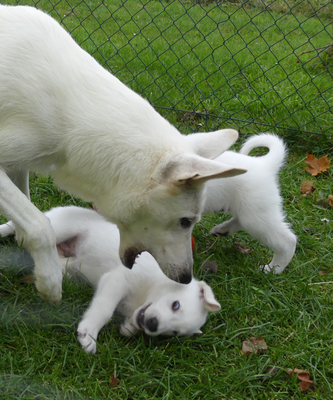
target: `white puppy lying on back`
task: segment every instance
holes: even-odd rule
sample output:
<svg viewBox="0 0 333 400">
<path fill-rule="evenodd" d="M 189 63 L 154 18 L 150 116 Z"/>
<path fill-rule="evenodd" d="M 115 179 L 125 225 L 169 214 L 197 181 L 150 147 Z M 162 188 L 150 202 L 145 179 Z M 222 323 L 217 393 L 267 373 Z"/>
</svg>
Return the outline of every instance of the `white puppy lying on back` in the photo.
<svg viewBox="0 0 333 400">
<path fill-rule="evenodd" d="M 124 267 L 119 257 L 119 231 L 115 225 L 106 221 L 103 217 L 93 210 L 71 206 L 55 208 L 46 213 L 55 232 L 59 255 L 68 273 L 83 275 L 91 285 L 97 288 L 93 300 L 78 326 L 78 338 L 85 351 L 89 353 L 95 353 L 97 336 L 102 327 L 109 322 L 115 310 L 127 317 L 121 327 L 121 334 L 129 336 L 143 330 L 147 334 L 152 336 L 161 335 L 190 335 L 196 333 L 200 333 L 200 329 L 205 322 L 209 311 L 214 312 L 220 310 L 220 304 L 216 301 L 211 288 L 203 281 L 192 280 L 187 286 L 168 279 L 159 268 L 154 258 L 147 252 L 142 253 L 131 271 Z"/>
<path fill-rule="evenodd" d="M 211 234 L 224 236 L 232 234 L 240 230 L 244 230 L 274 251 L 273 260 L 262 268 L 268 272 L 281 273 L 289 263 L 295 252 L 297 238 L 285 221 L 285 216 L 282 206 L 282 200 L 278 184 L 278 173 L 285 161 L 286 149 L 283 141 L 275 135 L 269 134 L 260 134 L 249 138 L 242 147 L 239 153 L 228 150 L 214 160 L 228 165 L 248 169 L 246 174 L 233 177 L 208 181 L 206 185 L 206 200 L 204 212 L 222 212 L 229 213 L 234 217 L 216 226 L 211 230 Z M 259 157 L 247 156 L 251 150 L 258 147 L 266 147 L 270 150 L 266 155 Z"/>
</svg>

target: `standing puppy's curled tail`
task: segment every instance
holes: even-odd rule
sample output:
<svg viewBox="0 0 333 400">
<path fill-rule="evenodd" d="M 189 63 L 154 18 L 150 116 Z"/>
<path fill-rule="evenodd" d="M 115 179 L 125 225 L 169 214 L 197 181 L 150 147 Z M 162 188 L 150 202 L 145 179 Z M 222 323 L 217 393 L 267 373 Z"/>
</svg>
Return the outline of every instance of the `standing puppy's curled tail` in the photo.
<svg viewBox="0 0 333 400">
<path fill-rule="evenodd" d="M 239 152 L 241 154 L 245 155 L 249 155 L 250 151 L 258 147 L 265 147 L 269 149 L 269 152 L 260 158 L 265 160 L 265 166 L 273 169 L 279 171 L 282 167 L 284 163 L 287 154 L 287 150 L 285 144 L 281 138 L 274 134 L 267 133 L 263 133 L 251 137 L 246 141 Z"/>
</svg>

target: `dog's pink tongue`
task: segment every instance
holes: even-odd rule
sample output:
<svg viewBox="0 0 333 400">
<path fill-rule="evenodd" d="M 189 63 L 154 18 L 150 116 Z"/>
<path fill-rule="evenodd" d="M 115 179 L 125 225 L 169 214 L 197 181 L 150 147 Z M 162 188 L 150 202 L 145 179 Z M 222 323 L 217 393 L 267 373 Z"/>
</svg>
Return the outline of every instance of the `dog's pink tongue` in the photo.
<svg viewBox="0 0 333 400">
<path fill-rule="evenodd" d="M 77 237 L 75 237 L 70 239 L 69 239 L 57 245 L 57 250 L 59 255 L 67 258 L 71 256 L 75 256 L 76 254 L 76 247 Z"/>
</svg>

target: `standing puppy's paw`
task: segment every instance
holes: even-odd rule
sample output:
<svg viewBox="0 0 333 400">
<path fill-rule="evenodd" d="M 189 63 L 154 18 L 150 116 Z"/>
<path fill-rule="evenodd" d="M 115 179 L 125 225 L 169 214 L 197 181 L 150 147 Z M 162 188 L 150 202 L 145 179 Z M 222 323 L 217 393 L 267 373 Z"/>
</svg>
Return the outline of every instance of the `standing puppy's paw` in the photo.
<svg viewBox="0 0 333 400">
<path fill-rule="evenodd" d="M 262 265 L 258 268 L 265 273 L 271 273 L 271 272 L 275 274 L 279 274 L 283 272 L 285 268 L 285 267 L 274 266 L 268 265 Z"/>
<path fill-rule="evenodd" d="M 220 224 L 211 229 L 210 234 L 214 235 L 215 236 L 228 236 L 229 234 L 229 230 L 224 230 L 223 224 Z"/>
<path fill-rule="evenodd" d="M 77 331 L 78 337 L 78 339 L 83 349 L 88 353 L 95 354 L 96 352 L 96 347 L 97 335 L 95 332 L 91 332 L 89 329 L 84 327 L 84 320 L 83 323 L 80 323 Z"/>
</svg>

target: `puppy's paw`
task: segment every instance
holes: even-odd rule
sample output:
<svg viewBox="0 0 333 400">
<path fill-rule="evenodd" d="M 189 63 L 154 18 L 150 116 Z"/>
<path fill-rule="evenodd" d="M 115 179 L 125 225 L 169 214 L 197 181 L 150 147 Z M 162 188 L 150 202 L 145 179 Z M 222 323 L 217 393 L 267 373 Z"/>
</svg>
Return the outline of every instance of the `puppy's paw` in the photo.
<svg viewBox="0 0 333 400">
<path fill-rule="evenodd" d="M 126 318 L 120 328 L 120 334 L 124 336 L 129 337 L 135 335 L 139 332 L 139 329 L 135 327 L 132 323 L 130 318 Z"/>
<path fill-rule="evenodd" d="M 11 221 L 8 222 L 4 224 L 0 225 L 0 237 L 4 237 L 15 234 L 15 226 L 13 222 Z"/>
<path fill-rule="evenodd" d="M 93 332 L 89 332 L 91 331 L 89 329 L 84 327 L 84 320 L 83 323 L 80 323 L 77 331 L 78 339 L 83 349 L 88 353 L 95 354 L 96 352 L 96 346 L 97 336 L 98 335 Z"/>
<path fill-rule="evenodd" d="M 212 228 L 210 232 L 210 234 L 214 235 L 215 236 L 228 236 L 229 234 L 229 233 L 227 230 L 226 232 L 219 230 L 221 229 L 215 229 L 219 227 L 217 226 L 213 228 Z"/>
<path fill-rule="evenodd" d="M 275 266 L 271 266 L 270 264 L 268 265 L 261 265 L 259 269 L 265 273 L 271 273 L 271 272 L 275 274 L 279 274 L 283 272 L 285 268 L 286 267 Z"/>
<path fill-rule="evenodd" d="M 230 221 L 225 221 L 227 222 L 222 223 L 218 225 L 217 225 L 211 229 L 210 234 L 214 235 L 215 236 L 228 236 L 229 234 L 230 228 L 228 222 Z"/>
</svg>

